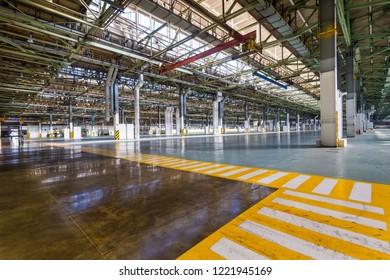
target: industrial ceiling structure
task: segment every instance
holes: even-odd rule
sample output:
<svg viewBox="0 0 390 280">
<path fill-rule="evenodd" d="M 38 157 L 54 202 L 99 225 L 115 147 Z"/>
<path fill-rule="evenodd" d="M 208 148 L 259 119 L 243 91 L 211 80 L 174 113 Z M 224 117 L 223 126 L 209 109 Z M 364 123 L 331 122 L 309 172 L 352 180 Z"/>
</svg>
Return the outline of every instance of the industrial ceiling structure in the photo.
<svg viewBox="0 0 390 280">
<path fill-rule="evenodd" d="M 72 104 L 74 118 L 89 122 L 93 113 L 98 123 L 106 123 L 106 85 L 116 81 L 119 93 L 119 104 L 130 122 L 134 114 L 134 89 L 140 74 L 144 75 L 145 82 L 140 92 L 141 122 L 152 124 L 167 106 L 178 107 L 180 92 L 187 91 L 187 117 L 193 120 L 204 120 L 212 115 L 212 102 L 219 91 L 225 98 L 225 122 L 243 120 L 244 105 L 254 117 L 268 111 L 276 111 L 306 114 L 313 117 L 320 114 L 318 14 L 318 0 L 69 0 L 0 0 L 0 116 L 23 119 L 34 122 L 47 120 L 49 111 L 53 112 L 54 120 L 66 122 L 69 104 Z M 390 115 L 390 2 L 386 0 L 337 0 L 338 17 L 339 89 L 345 89 L 345 51 L 352 45 L 355 53 L 355 78 L 360 82 L 356 89 L 358 112 L 375 106 L 375 118 L 382 119 Z"/>
</svg>

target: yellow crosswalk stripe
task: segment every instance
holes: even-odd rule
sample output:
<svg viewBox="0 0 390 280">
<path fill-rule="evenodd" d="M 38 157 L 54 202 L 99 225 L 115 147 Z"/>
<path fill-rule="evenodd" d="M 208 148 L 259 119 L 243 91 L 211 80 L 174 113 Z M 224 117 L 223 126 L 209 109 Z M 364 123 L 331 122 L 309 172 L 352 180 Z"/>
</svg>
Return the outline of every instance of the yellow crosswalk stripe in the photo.
<svg viewBox="0 0 390 280">
<path fill-rule="evenodd" d="M 252 183 L 277 188 L 278 190 L 243 213 L 183 254 L 179 259 L 238 259 L 243 258 L 290 259 L 390 259 L 390 237 L 388 221 L 390 220 L 390 198 L 389 185 L 334 178 L 283 171 L 211 162 L 137 153 L 117 154 L 112 150 L 89 147 L 82 150 L 84 151 L 162 167 Z"/>
</svg>

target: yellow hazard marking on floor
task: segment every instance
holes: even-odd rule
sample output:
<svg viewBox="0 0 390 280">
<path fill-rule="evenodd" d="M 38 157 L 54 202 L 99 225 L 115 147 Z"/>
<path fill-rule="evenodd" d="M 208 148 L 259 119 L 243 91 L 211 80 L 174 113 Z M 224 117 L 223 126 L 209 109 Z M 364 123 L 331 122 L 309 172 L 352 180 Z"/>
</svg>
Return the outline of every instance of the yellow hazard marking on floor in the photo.
<svg viewBox="0 0 390 280">
<path fill-rule="evenodd" d="M 388 211 L 383 214 L 378 214 L 337 205 L 286 195 L 283 187 L 275 192 L 240 215 L 179 257 L 179 259 L 238 259 L 240 255 L 249 255 L 248 250 L 270 259 L 390 259 L 390 234 L 388 230 L 382 230 L 374 227 L 386 225 L 389 218 Z M 305 209 L 300 209 L 301 205 L 306 205 L 322 212 L 321 214 Z M 223 242 L 228 248 L 224 249 L 218 244 L 227 239 L 230 243 Z M 277 202 L 284 201 L 295 206 L 287 206 Z M 334 217 L 336 212 L 344 215 Z M 291 193 L 299 192 L 295 190 Z"/>
<path fill-rule="evenodd" d="M 357 196 L 350 197 L 354 187 L 357 181 L 338 178 L 331 178 L 315 175 L 302 174 L 291 172 L 244 166 L 237 166 L 229 164 L 210 162 L 206 162 L 166 156 L 147 154 L 134 153 L 134 151 L 119 150 L 112 150 L 99 148 L 83 147 L 82 150 L 86 152 L 96 153 L 107 156 L 111 156 L 137 162 L 183 171 L 198 173 L 216 177 L 240 181 L 262 185 L 275 188 L 291 189 L 319 195 L 324 195 L 335 198 L 382 206 L 383 207 L 389 204 L 390 200 L 390 185 L 371 183 L 367 183 L 372 191 L 370 201 L 351 199 Z M 322 188 L 316 188 L 321 184 L 329 189 L 327 189 L 328 194 L 314 192 Z M 231 175 L 225 175 L 228 173 L 234 173 Z M 334 186 L 331 182 L 334 181 Z"/>
<path fill-rule="evenodd" d="M 371 183 L 275 170 L 185 159 L 166 156 L 139 153 L 120 149 L 112 150 L 93 147 L 82 147 L 82 151 L 162 167 L 262 185 L 279 189 L 243 213 L 182 255 L 178 259 L 247 259 L 251 258 L 268 259 L 390 259 L 390 189 L 390 185 Z"/>
</svg>

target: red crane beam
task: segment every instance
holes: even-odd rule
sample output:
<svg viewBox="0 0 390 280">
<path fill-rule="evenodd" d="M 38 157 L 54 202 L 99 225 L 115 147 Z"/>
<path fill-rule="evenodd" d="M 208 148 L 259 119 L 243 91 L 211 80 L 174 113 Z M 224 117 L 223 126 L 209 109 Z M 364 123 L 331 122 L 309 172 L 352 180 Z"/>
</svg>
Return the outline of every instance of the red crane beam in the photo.
<svg viewBox="0 0 390 280">
<path fill-rule="evenodd" d="M 242 38 L 233 39 L 233 40 L 223 43 L 221 43 L 215 47 L 211 49 L 193 56 L 183 60 L 170 65 L 164 66 L 163 67 L 161 72 L 163 73 L 188 64 L 195 61 L 213 54 L 229 48 L 248 40 L 254 40 L 256 37 L 256 31 L 254 31 L 249 33 L 242 36 Z"/>
</svg>

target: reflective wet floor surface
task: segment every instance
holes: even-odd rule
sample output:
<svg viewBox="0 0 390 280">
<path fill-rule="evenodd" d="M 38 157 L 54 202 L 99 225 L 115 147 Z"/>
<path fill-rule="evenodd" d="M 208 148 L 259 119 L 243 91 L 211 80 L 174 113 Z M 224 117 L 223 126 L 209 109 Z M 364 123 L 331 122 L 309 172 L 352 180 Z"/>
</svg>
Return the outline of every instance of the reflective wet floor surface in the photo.
<svg viewBox="0 0 390 280">
<path fill-rule="evenodd" d="M 0 150 L 0 259 L 282 259 L 390 259 L 390 176 L 388 169 L 390 130 L 376 130 L 350 140 L 347 148 L 317 148 L 313 143 L 320 137 L 318 132 L 237 135 L 167 139 L 150 139 L 139 142 L 129 141 L 32 141 L 2 140 Z"/>
<path fill-rule="evenodd" d="M 30 145 L 22 149 L 14 148 L 3 140 L 0 158 L 0 259 L 175 259 L 222 226 L 256 203 L 272 193 L 275 189 L 252 184 L 174 170 L 108 157 L 81 152 L 79 148 L 34 147 Z"/>
</svg>

